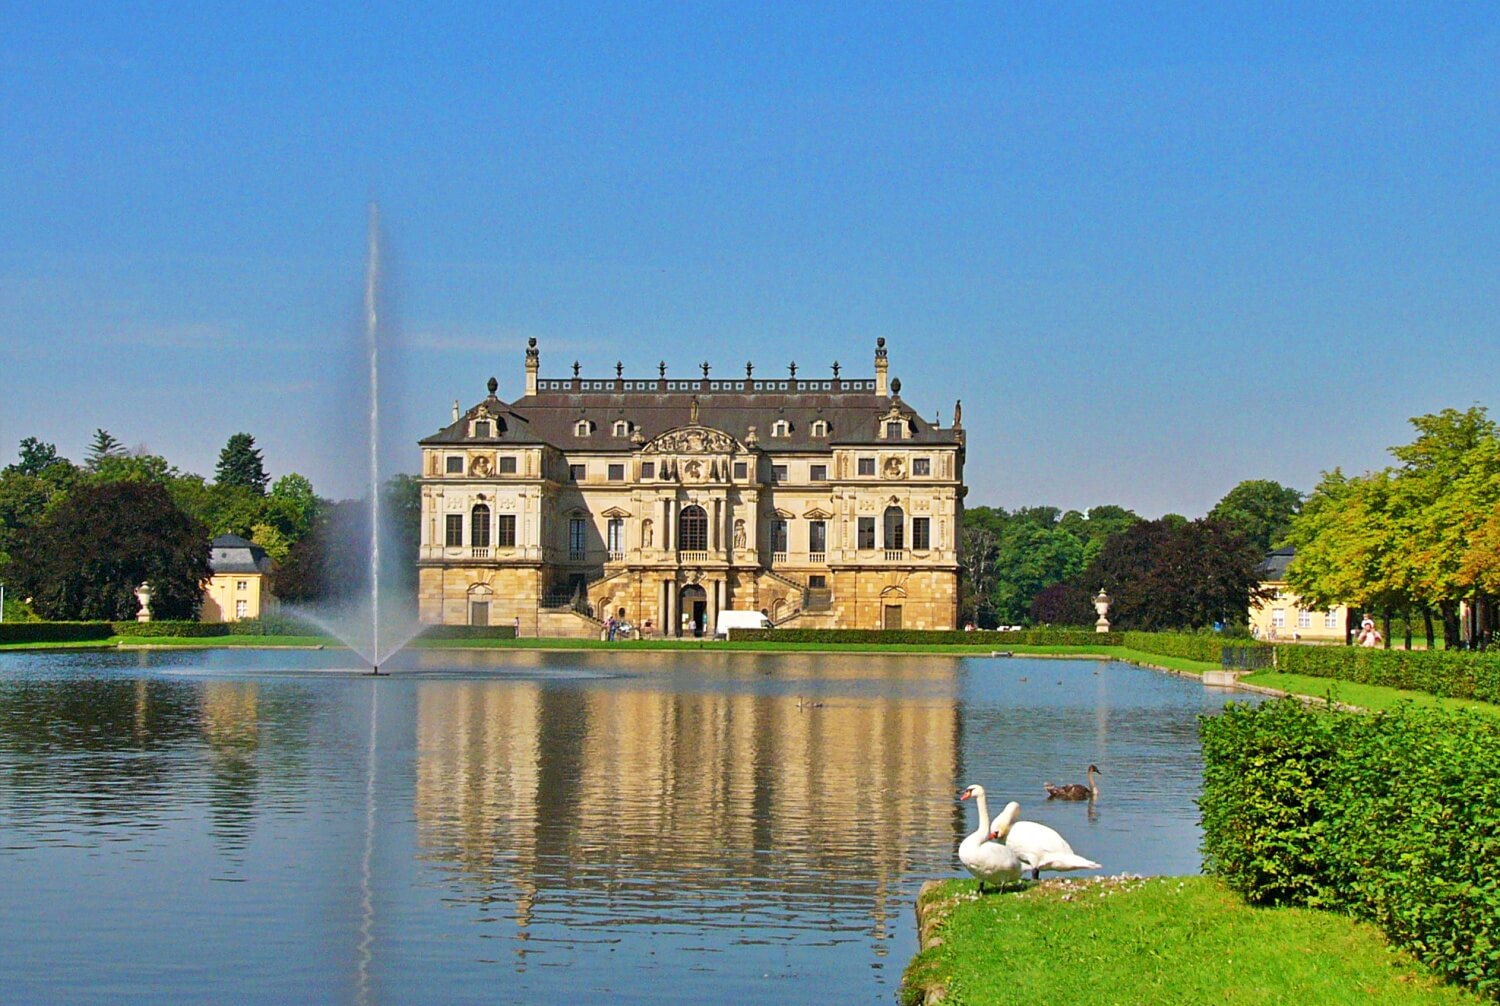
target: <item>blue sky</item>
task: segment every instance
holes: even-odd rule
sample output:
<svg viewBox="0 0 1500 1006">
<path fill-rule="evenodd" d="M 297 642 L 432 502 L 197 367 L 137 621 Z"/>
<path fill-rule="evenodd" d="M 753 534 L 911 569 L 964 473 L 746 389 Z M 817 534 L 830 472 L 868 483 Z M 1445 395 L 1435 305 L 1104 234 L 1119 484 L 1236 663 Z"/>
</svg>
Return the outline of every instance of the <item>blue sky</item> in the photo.
<svg viewBox="0 0 1500 1006">
<path fill-rule="evenodd" d="M 525 338 L 540 339 L 544 376 L 565 376 L 576 357 L 587 374 L 652 374 L 660 358 L 679 376 L 707 357 L 717 373 L 825 371 L 836 358 L 850 377 L 869 374 L 875 337 L 885 336 L 906 399 L 931 418 L 963 398 L 971 504 L 1127 505 L 1145 514 L 1201 514 L 1240 479 L 1269 477 L 1306 490 L 1324 469 L 1380 467 L 1414 414 L 1494 402 L 1500 254 L 1500 21 L 1488 5 L 576 5 L 236 6 L 44 3 L 0 8 L 0 464 L 33 435 L 80 459 L 96 426 L 206 475 L 232 432 L 253 433 L 274 476 L 300 470 L 327 494 L 351 493 L 361 470 L 358 344 L 366 204 L 380 202 L 389 259 L 387 467 L 415 468 L 415 440 L 447 423 L 453 398 L 472 405 L 493 373 L 505 398 L 520 395 Z"/>
</svg>

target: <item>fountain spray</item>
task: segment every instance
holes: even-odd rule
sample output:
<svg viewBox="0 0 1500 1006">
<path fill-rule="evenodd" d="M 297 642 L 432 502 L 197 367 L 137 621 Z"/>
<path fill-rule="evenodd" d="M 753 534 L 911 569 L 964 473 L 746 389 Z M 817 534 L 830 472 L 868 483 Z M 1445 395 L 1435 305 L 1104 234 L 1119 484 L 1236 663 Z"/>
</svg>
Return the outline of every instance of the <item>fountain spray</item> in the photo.
<svg viewBox="0 0 1500 1006">
<path fill-rule="evenodd" d="M 372 674 L 379 675 L 380 638 L 379 633 L 380 611 L 379 605 L 381 501 L 379 470 L 379 414 L 378 341 L 379 319 L 377 294 L 380 269 L 379 220 L 378 204 L 372 201 L 369 207 L 365 301 L 365 321 L 369 370 L 369 452 L 371 501 L 370 510 L 370 589 Z"/>
</svg>

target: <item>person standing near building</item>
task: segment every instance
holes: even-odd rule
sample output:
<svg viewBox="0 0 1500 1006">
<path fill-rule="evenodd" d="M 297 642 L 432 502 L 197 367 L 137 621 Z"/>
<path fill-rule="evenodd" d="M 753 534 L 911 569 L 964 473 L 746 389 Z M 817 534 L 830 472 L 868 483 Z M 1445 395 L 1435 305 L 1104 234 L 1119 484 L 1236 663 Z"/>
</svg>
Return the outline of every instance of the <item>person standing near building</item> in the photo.
<svg viewBox="0 0 1500 1006">
<path fill-rule="evenodd" d="M 1367 648 L 1379 647 L 1383 640 L 1383 636 L 1376 627 L 1372 618 L 1366 615 L 1361 624 L 1361 630 L 1356 641 L 1359 646 Z"/>
</svg>

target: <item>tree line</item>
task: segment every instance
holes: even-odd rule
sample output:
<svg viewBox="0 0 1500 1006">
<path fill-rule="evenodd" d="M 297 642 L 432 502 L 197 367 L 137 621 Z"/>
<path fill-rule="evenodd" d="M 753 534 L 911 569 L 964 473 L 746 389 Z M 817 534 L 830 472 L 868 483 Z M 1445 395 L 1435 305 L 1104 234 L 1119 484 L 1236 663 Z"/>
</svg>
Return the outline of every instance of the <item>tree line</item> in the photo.
<svg viewBox="0 0 1500 1006">
<path fill-rule="evenodd" d="M 0 472 L 0 581 L 6 585 L 6 618 L 129 620 L 139 608 L 133 589 L 144 581 L 152 584 L 152 614 L 163 619 L 195 619 L 209 570 L 210 539 L 232 533 L 260 545 L 275 562 L 271 591 L 284 600 L 315 603 L 357 590 L 367 573 L 362 566 L 363 548 L 352 557 L 348 548 L 368 504 L 361 501 L 332 501 L 317 495 L 310 480 L 294 472 L 271 482 L 261 453 L 250 433 L 234 433 L 220 452 L 213 479 L 180 471 L 161 456 L 144 449 L 129 451 L 112 433 L 99 428 L 81 465 L 60 455 L 55 445 L 31 436 L 21 441 L 17 461 Z M 400 475 L 387 484 L 385 509 L 416 530 L 417 480 Z M 396 551 L 414 565 L 416 545 Z"/>
</svg>

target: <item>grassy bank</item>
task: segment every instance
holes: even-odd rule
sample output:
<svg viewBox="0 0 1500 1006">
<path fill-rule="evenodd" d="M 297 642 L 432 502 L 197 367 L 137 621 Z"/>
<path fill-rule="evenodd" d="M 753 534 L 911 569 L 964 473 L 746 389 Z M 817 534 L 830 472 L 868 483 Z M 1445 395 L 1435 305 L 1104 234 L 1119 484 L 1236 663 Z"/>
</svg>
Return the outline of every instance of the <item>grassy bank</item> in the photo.
<svg viewBox="0 0 1500 1006">
<path fill-rule="evenodd" d="M 1049 882 L 1018 892 L 977 896 L 974 881 L 950 880 L 924 890 L 921 907 L 924 948 L 908 967 L 901 1002 L 913 1006 L 934 986 L 947 990 L 943 1002 L 955 1006 L 1025 1002 L 1050 1004 L 1155 1003 L 1278 1004 L 1297 1001 L 1322 1004 L 1425 1004 L 1478 1003 L 1479 999 L 1438 981 L 1408 957 L 1391 950 L 1377 928 L 1340 916 L 1305 909 L 1252 909 L 1213 878 L 1187 877 L 1122 880 L 1111 878 Z"/>
<path fill-rule="evenodd" d="M 1271 688 L 1299 696 L 1326 699 L 1375 711 L 1390 709 L 1400 703 L 1410 703 L 1418 706 L 1451 709 L 1465 709 L 1490 714 L 1500 714 L 1500 706 L 1474 700 L 1453 699 L 1421 692 L 1304 675 L 1264 671 L 1242 677 L 1241 681 L 1247 684 Z"/>
</svg>

